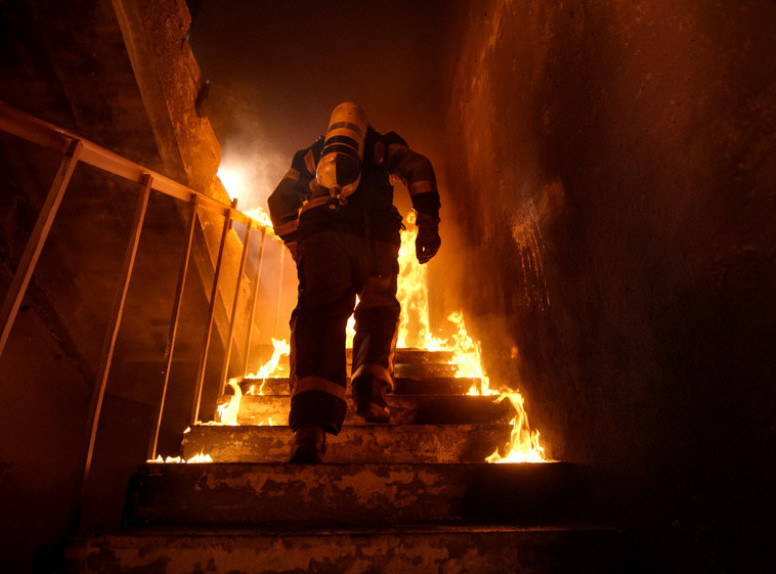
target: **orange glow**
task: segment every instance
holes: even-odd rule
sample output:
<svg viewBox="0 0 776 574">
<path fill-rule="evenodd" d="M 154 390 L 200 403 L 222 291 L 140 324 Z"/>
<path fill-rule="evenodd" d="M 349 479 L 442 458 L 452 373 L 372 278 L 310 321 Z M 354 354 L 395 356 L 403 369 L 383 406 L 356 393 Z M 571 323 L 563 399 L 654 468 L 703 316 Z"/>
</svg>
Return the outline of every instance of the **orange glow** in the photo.
<svg viewBox="0 0 776 574">
<path fill-rule="evenodd" d="M 256 207 L 258 208 L 243 212 L 248 216 L 255 220 L 261 225 L 265 227 L 267 234 L 273 237 L 277 237 L 274 232 L 271 220 L 269 216 L 261 207 Z"/>
</svg>

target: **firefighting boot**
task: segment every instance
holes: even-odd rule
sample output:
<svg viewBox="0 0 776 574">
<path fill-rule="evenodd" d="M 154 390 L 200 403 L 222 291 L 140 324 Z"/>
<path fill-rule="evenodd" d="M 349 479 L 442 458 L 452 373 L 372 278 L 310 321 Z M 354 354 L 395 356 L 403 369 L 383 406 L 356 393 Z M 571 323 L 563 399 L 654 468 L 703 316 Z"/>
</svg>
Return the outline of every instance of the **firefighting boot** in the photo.
<svg viewBox="0 0 776 574">
<path fill-rule="evenodd" d="M 362 376 L 353 380 L 352 385 L 352 392 L 353 398 L 356 408 L 356 414 L 368 422 L 381 423 L 385 423 L 389 422 L 390 416 L 390 412 L 387 406 L 387 401 L 386 396 L 389 386 L 386 382 L 369 376 Z"/>
<path fill-rule="evenodd" d="M 292 454 L 290 462 L 294 464 L 318 464 L 322 463 L 326 448 L 326 433 L 322 428 L 315 426 L 305 426 L 296 429 L 292 448 Z"/>
</svg>

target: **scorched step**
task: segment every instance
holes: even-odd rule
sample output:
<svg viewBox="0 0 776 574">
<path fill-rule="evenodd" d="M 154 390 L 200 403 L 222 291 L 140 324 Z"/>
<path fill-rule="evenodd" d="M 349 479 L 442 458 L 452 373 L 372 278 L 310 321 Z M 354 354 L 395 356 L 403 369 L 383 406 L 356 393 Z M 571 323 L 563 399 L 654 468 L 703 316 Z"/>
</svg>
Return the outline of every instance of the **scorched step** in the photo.
<svg viewBox="0 0 776 574">
<path fill-rule="evenodd" d="M 145 464 L 129 483 L 125 522 L 132 525 L 249 526 L 281 524 L 333 526 L 351 524 L 378 526 L 391 524 L 484 522 L 506 524 L 550 524 L 566 518 L 581 490 L 576 468 L 566 463 L 506 464 L 350 464 L 302 465 L 280 464 Z"/>
<path fill-rule="evenodd" d="M 396 377 L 394 394 L 399 395 L 431 394 L 450 395 L 466 395 L 473 386 L 479 390 L 481 386 L 481 378 L 433 377 Z M 244 379 L 240 384 L 242 392 L 247 393 L 253 385 L 257 394 L 260 388 L 263 395 L 285 395 L 289 393 L 289 378 L 269 378 L 264 380 L 260 379 Z M 351 388 L 348 383 L 348 393 Z"/>
<path fill-rule="evenodd" d="M 485 458 L 508 443 L 512 426 L 507 424 L 488 425 L 365 425 L 344 427 L 339 435 L 327 437 L 326 463 L 433 463 L 484 462 Z M 182 444 L 184 458 L 188 459 L 200 453 L 210 454 L 214 462 L 249 462 L 264 463 L 287 462 L 290 456 L 293 434 L 288 426 L 223 426 L 195 425 L 184 437 Z"/>
<path fill-rule="evenodd" d="M 509 423 L 516 413 L 508 400 L 497 402 L 498 396 L 436 395 L 394 395 L 388 397 L 388 404 L 391 414 L 391 423 L 412 425 L 423 424 L 474 424 Z M 263 396 L 245 395 L 241 397 L 237 421 L 241 425 L 266 425 L 270 423 L 277 425 L 287 425 L 290 402 L 290 396 Z M 348 407 L 345 425 L 363 424 L 363 420 L 355 414 L 352 403 Z M 231 395 L 226 395 L 219 398 L 218 404 L 222 405 L 229 402 Z"/>
<path fill-rule="evenodd" d="M 238 573 L 283 574 L 313 573 L 374 574 L 446 574 L 474 572 L 478 574 L 584 572 L 625 572 L 642 571 L 638 566 L 643 555 L 640 541 L 631 534 L 604 527 L 562 528 L 469 527 L 456 527 L 371 529 L 355 530 L 236 532 L 181 532 L 105 535 L 72 541 L 67 554 L 71 570 L 86 574 L 135 574 L 139 572 L 166 574 L 205 572 L 216 574 Z"/>
</svg>

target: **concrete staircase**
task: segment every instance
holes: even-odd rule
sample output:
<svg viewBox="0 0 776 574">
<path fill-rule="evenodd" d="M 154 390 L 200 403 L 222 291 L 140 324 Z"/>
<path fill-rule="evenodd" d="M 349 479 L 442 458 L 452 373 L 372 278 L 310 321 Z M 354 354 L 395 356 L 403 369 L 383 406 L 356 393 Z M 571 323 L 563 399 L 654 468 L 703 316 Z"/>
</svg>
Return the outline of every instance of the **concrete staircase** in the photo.
<svg viewBox="0 0 776 574">
<path fill-rule="evenodd" d="M 129 485 L 122 533 L 87 537 L 71 545 L 68 556 L 74 571 L 89 573 L 285 573 L 310 572 L 327 573 L 588 572 L 629 571 L 630 543 L 627 535 L 609 527 L 580 526 L 586 496 L 580 471 L 569 463 L 521 464 L 486 464 L 485 457 L 506 444 L 510 433 L 511 406 L 486 397 L 464 395 L 474 380 L 453 378 L 448 354 L 402 349 L 398 354 L 396 391 L 390 400 L 391 425 L 366 424 L 349 414 L 343 432 L 330 440 L 325 465 L 287 465 L 292 434 L 286 425 L 289 403 L 287 380 L 276 379 L 265 382 L 262 396 L 242 396 L 237 426 L 196 426 L 183 436 L 184 459 L 202 452 L 212 455 L 213 464 L 145 464 Z M 242 381 L 243 389 L 262 382 Z"/>
</svg>

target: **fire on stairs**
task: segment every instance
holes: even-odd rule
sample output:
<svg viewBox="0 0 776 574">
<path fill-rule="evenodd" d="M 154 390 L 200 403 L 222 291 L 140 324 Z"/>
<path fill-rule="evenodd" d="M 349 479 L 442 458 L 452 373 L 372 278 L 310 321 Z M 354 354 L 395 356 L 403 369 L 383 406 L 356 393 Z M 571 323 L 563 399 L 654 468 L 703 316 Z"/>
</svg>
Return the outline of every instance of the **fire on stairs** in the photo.
<svg viewBox="0 0 776 574">
<path fill-rule="evenodd" d="M 535 431 L 530 430 L 518 391 L 494 392 L 480 366 L 479 346 L 470 340 L 460 314 L 449 317 L 456 329 L 452 344 L 430 335 L 424 270 L 413 264 L 406 247 L 401 258 L 403 319 L 399 339 L 425 348 L 401 348 L 397 350 L 395 390 L 389 401 L 391 424 L 365 424 L 349 412 L 342 433 L 330 439 L 325 465 L 288 465 L 292 433 L 287 425 L 289 405 L 288 344 L 276 341 L 273 357 L 260 372 L 241 381 L 232 380 L 219 402 L 216 424 L 196 424 L 183 434 L 181 459 L 148 461 L 129 484 L 123 533 L 83 538 L 70 546 L 70 558 L 78 572 L 123 573 L 142 571 L 166 573 L 417 572 L 551 572 L 594 568 L 601 572 L 618 563 L 610 543 L 621 535 L 607 528 L 573 526 L 585 499 L 580 470 L 564 462 L 546 462 Z M 405 234 L 403 244 L 412 245 L 412 234 Z M 202 464 L 157 464 L 188 461 Z M 522 462 L 497 465 L 488 462 Z"/>
</svg>

